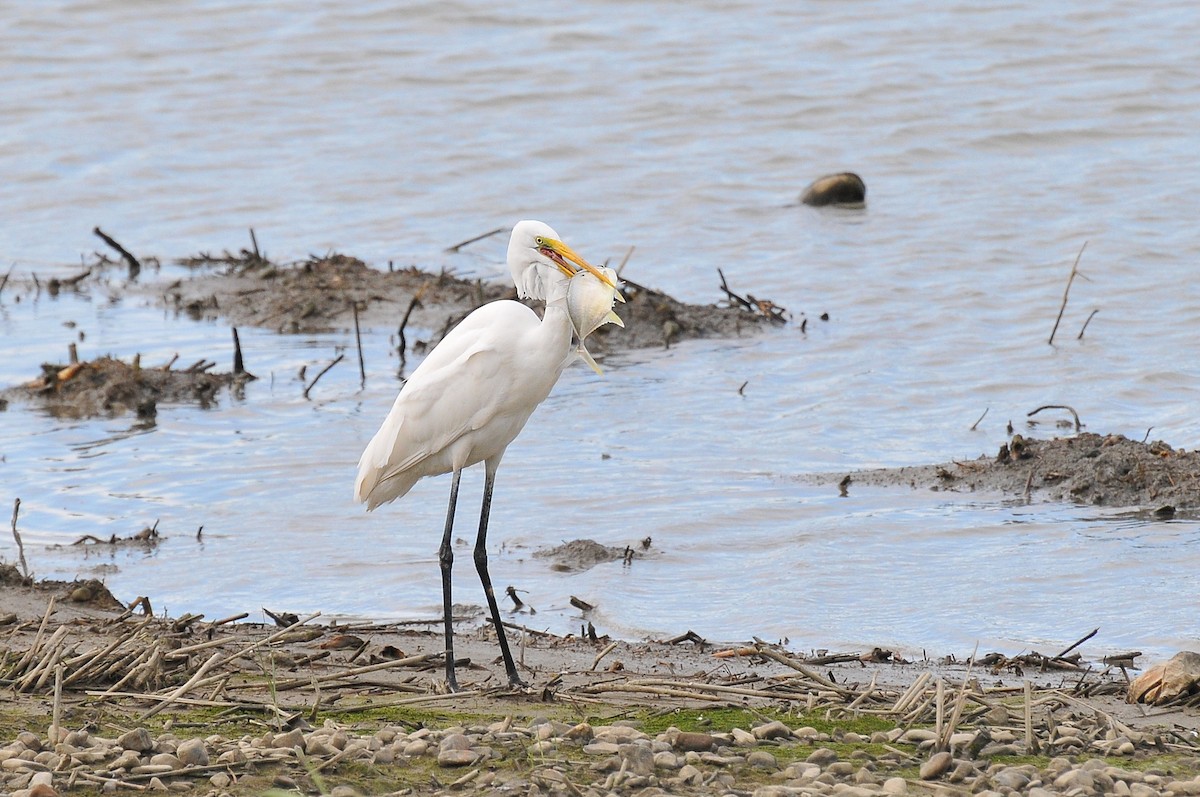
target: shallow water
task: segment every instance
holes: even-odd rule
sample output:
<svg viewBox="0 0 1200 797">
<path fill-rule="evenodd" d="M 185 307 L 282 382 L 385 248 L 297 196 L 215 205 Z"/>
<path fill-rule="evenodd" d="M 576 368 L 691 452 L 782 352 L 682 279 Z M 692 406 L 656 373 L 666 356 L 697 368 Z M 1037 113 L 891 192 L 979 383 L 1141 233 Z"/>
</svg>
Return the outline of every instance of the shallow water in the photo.
<svg viewBox="0 0 1200 797">
<path fill-rule="evenodd" d="M 18 5 L 0 27 L 0 66 L 9 77 L 0 140 L 0 265 L 18 277 L 74 274 L 98 224 L 138 255 L 176 256 L 247 245 L 249 226 L 277 260 L 335 248 L 369 259 L 502 277 L 503 240 L 492 238 L 449 256 L 444 247 L 522 217 L 544 218 L 589 259 L 618 258 L 636 244 L 628 275 L 693 302 L 718 299 L 716 268 L 736 287 L 791 308 L 798 323 L 748 341 L 703 341 L 606 358 L 606 380 L 573 366 L 504 460 L 493 515 L 493 572 L 499 586 L 516 585 L 539 613 L 516 620 L 562 632 L 579 628 L 571 594 L 597 604 L 597 629 L 630 638 L 693 630 L 716 639 L 787 638 L 796 648 L 894 645 L 909 654 L 993 647 L 1051 650 L 1100 625 L 1092 650 L 1174 651 L 1200 636 L 1191 581 L 1200 561 L 1200 523 L 1151 521 L 1112 509 L 1012 502 L 997 496 L 814 487 L 795 475 L 979 456 L 1004 442 L 1006 423 L 1047 402 L 1074 405 L 1090 430 L 1197 446 L 1198 262 L 1200 81 L 1191 53 L 1200 11 L 1188 4 L 1077 3 L 925 6 L 911 3 L 813 4 L 770 10 L 747 4 L 669 5 L 591 0 L 565 8 L 543 2 L 509 10 L 476 2 L 334 5 L 64 3 Z M 222 615 L 259 607 L 383 617 L 436 617 L 439 601 L 435 551 L 448 480 L 424 482 L 399 504 L 366 516 L 349 498 L 355 461 L 399 387 L 386 329 L 366 335 L 367 386 L 348 361 L 328 373 L 306 402 L 298 369 L 326 364 L 353 335 L 290 336 L 241 329 L 248 367 L 264 378 L 216 409 L 162 408 L 152 430 L 125 419 L 65 421 L 14 406 L 0 416 L 0 499 L 22 498 L 20 525 L 34 569 L 41 575 L 101 574 L 122 599 L 148 593 L 160 607 Z M 82 356 L 142 354 L 145 363 L 229 358 L 229 329 L 176 317 L 114 287 L 51 298 L 11 283 L 0 296 L 0 383 L 21 383 L 77 340 Z M 581 536 L 620 546 L 651 536 L 651 557 L 576 574 L 556 573 L 531 551 Z M 815 210 L 791 204 L 810 178 L 846 168 L 862 173 L 870 189 L 865 211 Z M 61 546 L 87 533 L 128 535 L 157 520 L 167 539 L 154 551 L 99 555 Z M 1071 263 L 1088 242 L 1054 348 L 1046 344 Z M 458 534 L 470 540 L 481 477 L 465 479 Z M 459 558 L 457 599 L 479 602 L 467 547 Z M 3 534 L 0 555 L 12 562 L 16 546 Z"/>
</svg>

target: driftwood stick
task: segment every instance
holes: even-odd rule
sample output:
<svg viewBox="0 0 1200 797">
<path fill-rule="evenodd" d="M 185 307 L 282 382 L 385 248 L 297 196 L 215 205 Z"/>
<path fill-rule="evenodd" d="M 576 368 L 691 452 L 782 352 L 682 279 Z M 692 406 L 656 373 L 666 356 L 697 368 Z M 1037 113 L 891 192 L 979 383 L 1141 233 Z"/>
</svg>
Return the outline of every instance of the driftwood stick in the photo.
<svg viewBox="0 0 1200 797">
<path fill-rule="evenodd" d="M 988 413 L 991 407 L 987 407 L 979 417 L 969 428 L 970 431 L 976 431 L 979 424 L 984 418 Z"/>
<path fill-rule="evenodd" d="M 1081 644 L 1095 636 L 1098 632 L 1100 628 L 1096 628 L 1069 646 L 1053 658 L 1056 659 L 1061 659 Z"/>
<path fill-rule="evenodd" d="M 1099 311 L 1099 308 L 1092 310 L 1082 326 L 1077 336 L 1077 340 L 1081 340 L 1083 337 L 1087 327 L 1095 316 Z"/>
<path fill-rule="evenodd" d="M 1053 409 L 1060 409 L 1069 411 L 1074 419 L 1075 431 L 1081 431 L 1082 425 L 1079 416 L 1075 409 L 1067 405 L 1043 405 L 1027 413 L 1027 417 L 1031 417 L 1036 414 L 1044 410 Z"/>
<path fill-rule="evenodd" d="M 722 269 L 718 268 L 718 273 L 721 280 L 720 288 L 726 295 L 730 299 L 753 313 L 756 309 L 755 305 L 745 298 L 733 292 L 728 286 L 724 275 Z"/>
<path fill-rule="evenodd" d="M 421 297 L 424 292 L 424 287 L 414 293 L 400 323 L 398 330 L 398 353 L 402 369 L 406 362 L 406 353 L 407 345 L 405 333 L 405 329 L 414 308 L 421 306 Z"/>
<path fill-rule="evenodd" d="M 345 355 L 344 354 L 340 354 L 315 376 L 312 381 L 305 389 L 303 393 L 304 398 L 308 399 L 310 391 L 314 387 L 321 377 L 337 364 L 343 360 Z"/>
<path fill-rule="evenodd" d="M 236 327 L 232 327 L 232 335 L 234 346 L 233 375 L 238 376 L 246 373 L 244 366 L 243 354 L 241 348 L 239 335 Z"/>
<path fill-rule="evenodd" d="M 499 227 L 463 241 L 446 249 L 445 252 L 457 252 L 464 247 L 505 231 L 507 227 Z"/>
<path fill-rule="evenodd" d="M 126 260 L 130 268 L 131 276 L 135 276 L 138 271 L 140 271 L 141 265 L 137 258 L 135 257 L 118 242 L 106 234 L 97 226 L 94 228 L 93 233 L 100 238 Z"/>
<path fill-rule="evenodd" d="M 589 669 L 594 671 L 602 659 L 614 650 L 618 644 L 617 642 L 612 642 L 598 653 Z"/>
<path fill-rule="evenodd" d="M 360 386 L 365 386 L 366 374 L 359 319 L 359 310 L 357 301 L 351 301 L 352 308 L 359 366 L 360 370 Z"/>
<path fill-rule="evenodd" d="M 1087 245 L 1086 240 L 1081 247 L 1072 267 L 1064 292 L 1061 304 L 1052 331 L 1048 340 L 1048 345 L 1053 345 L 1054 337 L 1060 323 L 1068 301 L 1069 291 L 1075 277 L 1079 274 L 1078 267 L 1081 257 Z"/>
<path fill-rule="evenodd" d="M 826 679 L 791 657 L 758 644 L 757 649 L 758 654 L 776 661 L 797 671 L 827 689 L 834 691 L 843 696 L 850 696 L 854 693 Z"/>
<path fill-rule="evenodd" d="M 261 256 L 255 232 L 252 226 L 249 230 L 253 250 L 253 254 L 256 260 L 263 260 L 263 257 Z"/>
<path fill-rule="evenodd" d="M 22 540 L 17 528 L 17 523 L 21 501 L 19 497 L 14 500 L 14 504 L 11 522 L 11 531 L 17 545 L 18 551 L 18 558 L 23 577 L 27 580 L 31 577 L 24 552 Z"/>
</svg>

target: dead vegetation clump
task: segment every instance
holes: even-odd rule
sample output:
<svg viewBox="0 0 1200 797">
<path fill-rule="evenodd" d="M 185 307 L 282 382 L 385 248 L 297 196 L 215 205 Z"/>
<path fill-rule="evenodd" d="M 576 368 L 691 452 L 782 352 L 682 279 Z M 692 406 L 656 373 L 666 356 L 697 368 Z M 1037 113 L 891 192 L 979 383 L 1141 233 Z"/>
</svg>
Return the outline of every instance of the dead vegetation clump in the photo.
<svg viewBox="0 0 1200 797">
<path fill-rule="evenodd" d="M 209 370 L 216 364 L 206 360 L 201 360 L 184 369 L 173 369 L 170 362 L 163 367 L 143 368 L 138 357 L 129 363 L 106 356 L 93 360 L 64 364 L 43 364 L 41 376 L 23 385 L 5 390 L 0 394 L 8 399 L 31 402 L 39 405 L 55 416 L 77 418 L 133 413 L 140 419 L 151 422 L 156 415 L 158 404 L 198 404 L 202 409 L 216 406 L 218 393 L 227 388 L 238 388 L 255 377 L 247 373 L 214 373 Z"/>
<path fill-rule="evenodd" d="M 936 465 L 867 470 L 819 477 L 821 481 L 842 480 L 850 490 L 852 484 L 910 487 L 959 492 L 984 491 L 1084 504 L 1145 508 L 1161 519 L 1169 519 L 1179 511 L 1200 510 L 1200 452 L 1175 449 L 1163 441 L 1137 442 L 1118 434 L 1102 435 L 1084 432 L 1074 436 L 1042 440 L 1016 435 L 994 455 Z"/>
</svg>

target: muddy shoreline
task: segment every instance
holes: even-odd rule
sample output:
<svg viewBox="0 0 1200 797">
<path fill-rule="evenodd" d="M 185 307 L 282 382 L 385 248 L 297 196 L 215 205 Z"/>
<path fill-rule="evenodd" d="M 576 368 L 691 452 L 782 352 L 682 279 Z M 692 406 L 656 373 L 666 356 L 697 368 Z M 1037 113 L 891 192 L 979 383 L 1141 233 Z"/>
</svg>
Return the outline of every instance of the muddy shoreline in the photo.
<svg viewBox="0 0 1200 797">
<path fill-rule="evenodd" d="M 836 486 L 844 495 L 852 495 L 857 486 L 905 488 L 965 494 L 986 493 L 1010 496 L 1025 501 L 1038 500 L 1102 506 L 1139 508 L 1154 518 L 1165 520 L 1181 515 L 1194 516 L 1200 509 L 1200 452 L 1174 448 L 1163 441 L 1138 442 L 1116 434 L 1103 435 L 1084 432 L 1071 436 L 1041 440 L 1016 434 L 995 454 L 931 465 L 876 469 L 798 476 L 807 483 Z"/>
<path fill-rule="evenodd" d="M 884 649 L 805 655 L 759 641 L 715 645 L 689 633 L 674 640 L 633 642 L 554 636 L 513 623 L 515 649 L 528 690 L 507 689 L 488 628 L 459 629 L 461 694 L 446 694 L 441 677 L 442 637 L 422 623 L 322 622 L 319 617 L 295 618 L 287 627 L 235 618 L 150 616 L 76 584 L 24 584 L 10 567 L 2 587 L 6 606 L 0 614 L 0 683 L 13 698 L 0 708 L 0 792 L 36 797 L 68 792 L 159 790 L 259 795 L 269 787 L 335 795 L 476 793 L 625 794 L 892 795 L 942 793 L 1099 793 L 1119 782 L 1160 792 L 1200 786 L 1200 711 L 1194 698 L 1151 709 L 1125 703 L 1126 677 L 1137 672 L 1136 656 L 1103 661 L 1086 655 L 955 658 L 908 662 Z"/>
</svg>

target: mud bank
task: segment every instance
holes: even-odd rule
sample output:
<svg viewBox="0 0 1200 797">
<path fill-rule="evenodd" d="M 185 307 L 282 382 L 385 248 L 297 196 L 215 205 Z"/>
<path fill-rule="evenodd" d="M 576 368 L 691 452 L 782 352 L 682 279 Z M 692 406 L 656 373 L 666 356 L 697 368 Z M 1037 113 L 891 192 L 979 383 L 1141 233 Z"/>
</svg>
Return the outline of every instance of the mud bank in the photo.
<svg viewBox="0 0 1200 797">
<path fill-rule="evenodd" d="M 404 329 L 415 354 L 433 345 L 458 321 L 480 305 L 502 298 L 517 299 L 512 285 L 460 277 L 448 272 L 433 273 L 414 267 L 384 271 L 372 268 L 357 258 L 336 254 L 287 265 L 274 264 L 248 251 L 236 255 L 200 256 L 180 261 L 194 270 L 192 275 L 162 288 L 161 301 L 195 318 L 220 319 L 234 326 L 254 326 L 292 333 L 353 329 L 356 309 L 362 326 Z M 746 336 L 786 320 L 771 304 L 694 305 L 681 302 L 662 292 L 625 279 L 623 290 L 627 302 L 618 308 L 626 328 L 603 327 L 588 342 L 596 351 L 663 346 L 693 338 Z"/>
<path fill-rule="evenodd" d="M 856 484 L 968 493 L 993 492 L 1025 498 L 1121 507 L 1139 507 L 1153 512 L 1157 517 L 1170 518 L 1178 511 L 1193 513 L 1200 508 L 1200 452 L 1175 449 L 1163 441 L 1137 442 L 1120 435 L 1083 433 L 1070 437 L 1039 440 L 1017 435 L 996 454 L 932 465 L 866 470 L 801 478 L 817 483 L 841 485 L 850 494 Z"/>
</svg>

